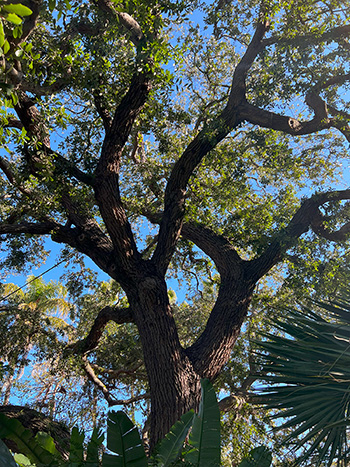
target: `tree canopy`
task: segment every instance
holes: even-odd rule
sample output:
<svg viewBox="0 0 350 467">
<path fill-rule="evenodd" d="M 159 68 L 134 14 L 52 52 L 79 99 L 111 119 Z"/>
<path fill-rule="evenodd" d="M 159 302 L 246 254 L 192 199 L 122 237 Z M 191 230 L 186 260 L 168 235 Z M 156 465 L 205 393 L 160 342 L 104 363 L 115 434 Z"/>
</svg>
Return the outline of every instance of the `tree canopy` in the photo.
<svg viewBox="0 0 350 467">
<path fill-rule="evenodd" d="M 2 63 L 0 83 L 3 104 L 1 108 L 0 207 L 1 263 L 4 273 L 21 272 L 45 261 L 49 253 L 49 240 L 62 246 L 61 259 L 66 261 L 65 283 L 74 303 L 62 329 L 41 307 L 41 298 L 35 305 L 23 295 L 19 324 L 12 312 L 20 305 L 18 297 L 4 302 L 12 328 L 39 319 L 38 328 L 53 349 L 55 336 L 61 332 L 57 345 L 63 366 L 74 360 L 93 388 L 90 400 L 101 395 L 112 406 L 118 385 L 136 389 L 130 400 L 148 399 L 150 449 L 182 414 L 200 403 L 200 378 L 216 381 L 232 394 L 220 407 L 229 407 L 235 400 L 234 384 L 249 382 L 249 343 L 238 336 L 249 337 L 257 321 L 264 326 L 264 307 L 268 300 L 291 301 L 312 290 L 322 297 L 333 293 L 348 275 L 349 191 L 346 171 L 350 133 L 349 93 L 350 11 L 348 1 L 225 1 L 208 2 L 166 1 L 63 1 L 25 0 L 23 20 L 12 22 L 5 11 L 0 36 Z M 111 283 L 99 284 L 93 272 L 83 266 L 85 256 L 110 277 Z M 176 299 L 169 281 L 179 281 L 182 303 Z"/>
</svg>

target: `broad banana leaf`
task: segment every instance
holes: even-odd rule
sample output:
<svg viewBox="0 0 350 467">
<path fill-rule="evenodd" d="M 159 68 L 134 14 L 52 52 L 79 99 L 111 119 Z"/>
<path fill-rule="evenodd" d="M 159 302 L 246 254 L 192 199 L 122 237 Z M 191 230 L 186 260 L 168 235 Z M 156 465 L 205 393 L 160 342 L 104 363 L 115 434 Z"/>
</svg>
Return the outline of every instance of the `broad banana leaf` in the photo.
<svg viewBox="0 0 350 467">
<path fill-rule="evenodd" d="M 182 449 L 184 441 L 193 422 L 194 416 L 194 411 L 192 410 L 182 416 L 180 420 L 175 423 L 170 430 L 170 431 L 162 441 L 159 444 L 156 449 L 156 454 L 154 457 L 155 465 L 160 465 L 163 467 L 167 467 L 171 465 L 178 457 Z"/>
<path fill-rule="evenodd" d="M 40 466 L 48 466 L 55 461 L 56 457 L 41 446 L 29 430 L 25 429 L 21 423 L 15 419 L 11 419 L 0 412 L 0 439 L 10 439 L 14 441 L 18 447 L 21 453 L 28 457 L 33 464 Z"/>
<path fill-rule="evenodd" d="M 116 412 L 110 412 L 108 418 L 107 441 L 107 448 L 118 455 L 104 454 L 103 457 L 103 467 L 143 467 L 147 466 L 147 460 L 141 440 L 137 429 L 127 415 L 121 411 Z"/>
<path fill-rule="evenodd" d="M 271 453 L 267 447 L 263 446 L 259 446 L 259 447 L 252 449 L 249 453 L 247 457 L 242 460 L 238 467 L 270 467 L 272 462 L 272 457 Z"/>
<path fill-rule="evenodd" d="M 5 444 L 1 439 L 0 441 L 0 467 L 17 467 L 17 465 L 14 459 L 9 450 Z"/>
<path fill-rule="evenodd" d="M 189 443 L 192 447 L 186 454 L 184 461 L 197 467 L 203 467 L 220 466 L 221 449 L 220 448 L 220 414 L 215 392 L 214 388 L 208 380 L 201 380 L 202 394 L 198 415 L 194 415 L 193 426 L 190 434 Z"/>
</svg>

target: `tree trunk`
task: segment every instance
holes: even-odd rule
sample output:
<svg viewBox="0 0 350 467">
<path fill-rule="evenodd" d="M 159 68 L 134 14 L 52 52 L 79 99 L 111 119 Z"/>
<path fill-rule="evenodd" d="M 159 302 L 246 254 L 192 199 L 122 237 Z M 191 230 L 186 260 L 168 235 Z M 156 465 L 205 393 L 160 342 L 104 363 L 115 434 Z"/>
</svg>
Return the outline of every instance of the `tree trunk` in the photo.
<svg viewBox="0 0 350 467">
<path fill-rule="evenodd" d="M 198 408 L 200 397 L 200 376 L 196 374 L 190 361 L 180 343 L 175 323 L 167 294 L 167 288 L 165 280 L 155 274 L 143 274 L 137 282 L 137 286 L 128 291 L 128 298 L 134 314 L 135 322 L 138 328 L 143 350 L 145 364 L 148 377 L 151 400 L 150 431 L 150 449 L 152 450 L 158 441 L 168 433 L 172 425 L 185 413 L 192 408 Z"/>
<path fill-rule="evenodd" d="M 195 347 L 194 352 L 182 348 L 179 339 L 176 326 L 167 294 L 167 287 L 164 278 L 154 272 L 150 272 L 148 265 L 144 263 L 145 267 L 131 287 L 125 284 L 129 301 L 140 336 L 148 379 L 151 398 L 150 433 L 150 451 L 154 448 L 157 442 L 167 434 L 174 423 L 185 413 L 191 409 L 198 409 L 201 393 L 200 381 L 201 377 L 207 377 L 212 380 L 216 377 L 229 358 L 249 305 L 252 287 L 229 287 L 227 283 L 221 290 L 211 320 L 223 322 L 221 331 L 210 334 L 211 327 L 218 329 L 218 323 L 208 323 L 205 333 L 198 340 L 199 346 Z"/>
</svg>

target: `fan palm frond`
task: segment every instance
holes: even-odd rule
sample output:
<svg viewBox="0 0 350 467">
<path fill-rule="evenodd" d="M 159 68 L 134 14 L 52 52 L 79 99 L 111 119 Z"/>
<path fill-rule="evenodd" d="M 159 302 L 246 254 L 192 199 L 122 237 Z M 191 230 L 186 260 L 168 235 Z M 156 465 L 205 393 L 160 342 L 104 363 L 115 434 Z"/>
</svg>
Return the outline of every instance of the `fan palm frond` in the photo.
<svg viewBox="0 0 350 467">
<path fill-rule="evenodd" d="M 264 379 L 267 384 L 259 390 L 262 401 L 270 409 L 275 409 L 274 419 L 283 417 L 283 422 L 278 424 L 277 429 L 290 429 L 289 435 L 283 441 L 291 444 L 299 455 L 297 463 L 301 464 L 312 456 L 314 466 L 326 465 L 330 466 L 335 459 L 340 466 L 349 465 L 349 449 L 347 443 L 347 430 L 350 423 L 349 411 L 350 393 L 350 302 L 346 296 L 336 302 L 326 304 L 318 303 L 319 312 L 304 308 L 300 310 L 287 310 L 283 318 L 272 321 L 279 334 L 264 334 L 258 344 L 258 354 L 263 367 Z"/>
</svg>

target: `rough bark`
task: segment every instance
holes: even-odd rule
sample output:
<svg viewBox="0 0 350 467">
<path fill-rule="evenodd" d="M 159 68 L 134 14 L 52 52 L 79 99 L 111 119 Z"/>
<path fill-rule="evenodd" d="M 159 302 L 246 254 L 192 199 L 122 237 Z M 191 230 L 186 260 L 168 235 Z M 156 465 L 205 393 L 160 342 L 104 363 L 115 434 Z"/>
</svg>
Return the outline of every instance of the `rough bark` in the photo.
<svg viewBox="0 0 350 467">
<path fill-rule="evenodd" d="M 195 371 L 189 359 L 180 344 L 176 326 L 168 298 L 166 283 L 163 277 L 156 273 L 149 261 L 139 265 L 139 275 L 132 288 L 126 287 L 127 295 L 133 312 L 133 316 L 140 335 L 145 363 L 149 384 L 151 403 L 152 408 L 150 422 L 151 431 L 150 440 L 151 450 L 158 440 L 165 436 L 174 422 L 190 409 L 198 406 L 200 395 L 200 377 Z"/>
</svg>

